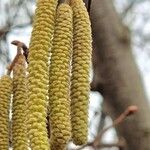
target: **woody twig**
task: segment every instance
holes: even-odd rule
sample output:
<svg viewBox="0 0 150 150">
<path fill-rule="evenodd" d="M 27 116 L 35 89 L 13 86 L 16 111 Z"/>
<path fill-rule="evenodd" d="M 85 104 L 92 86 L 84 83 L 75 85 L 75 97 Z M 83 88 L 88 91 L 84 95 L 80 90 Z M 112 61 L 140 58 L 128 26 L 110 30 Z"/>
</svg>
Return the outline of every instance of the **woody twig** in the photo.
<svg viewBox="0 0 150 150">
<path fill-rule="evenodd" d="M 14 59 L 11 64 L 7 67 L 7 75 L 11 75 L 10 74 L 13 69 L 13 66 L 14 68 L 16 61 L 17 63 L 18 58 L 21 53 L 21 46 L 19 44 L 17 47 L 17 53 Z"/>
</svg>

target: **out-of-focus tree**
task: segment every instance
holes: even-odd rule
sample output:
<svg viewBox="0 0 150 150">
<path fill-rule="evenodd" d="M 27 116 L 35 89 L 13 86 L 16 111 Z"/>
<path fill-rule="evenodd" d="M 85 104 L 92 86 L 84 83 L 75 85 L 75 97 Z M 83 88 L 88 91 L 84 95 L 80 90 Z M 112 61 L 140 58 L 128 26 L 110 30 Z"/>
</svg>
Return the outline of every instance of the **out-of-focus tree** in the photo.
<svg viewBox="0 0 150 150">
<path fill-rule="evenodd" d="M 116 12 L 114 7 L 112 1 L 108 0 L 104 0 L 98 1 L 99 0 L 94 0 L 92 4 L 91 12 L 91 16 L 93 33 L 94 42 L 93 59 L 93 63 L 94 75 L 92 85 L 92 90 L 99 91 L 102 95 L 104 99 L 104 109 L 112 118 L 116 118 L 126 107 L 130 105 L 135 104 L 139 107 L 139 111 L 136 115 L 120 125 L 117 129 L 119 136 L 123 136 L 127 143 L 127 149 L 130 150 L 136 149 L 137 150 L 150 150 L 150 145 L 148 141 L 150 141 L 150 125 L 149 116 L 150 110 L 148 101 L 146 97 L 139 72 L 135 63 L 131 49 L 131 36 L 128 28 L 124 25 Z"/>
</svg>

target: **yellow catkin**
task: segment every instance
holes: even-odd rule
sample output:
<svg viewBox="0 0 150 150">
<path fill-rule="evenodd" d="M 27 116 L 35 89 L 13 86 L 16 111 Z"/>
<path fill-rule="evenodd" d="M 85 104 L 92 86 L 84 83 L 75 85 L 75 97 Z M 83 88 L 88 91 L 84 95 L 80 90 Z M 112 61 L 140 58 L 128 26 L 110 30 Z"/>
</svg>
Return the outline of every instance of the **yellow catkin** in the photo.
<svg viewBox="0 0 150 150">
<path fill-rule="evenodd" d="M 81 145 L 86 143 L 87 142 L 88 132 L 88 112 L 89 94 L 90 90 L 89 77 L 91 58 L 91 53 L 92 49 L 91 42 L 92 41 L 91 34 L 91 29 L 89 17 L 88 13 L 84 4 L 82 0 L 71 0 L 71 4 L 73 11 L 73 27 L 74 25 L 73 32 L 74 32 L 73 37 L 73 48 L 72 67 L 71 88 L 71 114 L 72 132 L 72 136 L 73 142 L 77 145 Z"/>
<path fill-rule="evenodd" d="M 26 69 L 25 58 L 23 54 L 18 55 L 18 59 L 13 69 L 13 95 L 12 112 L 12 144 L 13 150 L 28 150 L 28 146 L 27 131 L 26 117 L 27 113 L 26 114 L 27 106 L 26 108 L 27 96 L 27 86 Z"/>
<path fill-rule="evenodd" d="M 70 111 L 70 100 L 69 96 L 70 92 L 69 93 L 70 85 L 70 65 L 72 46 L 72 35 L 73 37 L 72 28 L 72 11 L 71 7 L 67 4 L 62 4 L 58 6 L 57 12 L 56 23 L 53 44 L 51 61 L 50 70 L 50 79 L 49 92 L 50 114 L 51 140 L 50 138 L 52 150 L 64 150 L 66 149 L 66 145 L 68 142 L 71 136 L 71 132 Z"/>
<path fill-rule="evenodd" d="M 0 82 L 0 150 L 8 150 L 9 148 L 9 116 L 10 102 L 12 90 L 12 80 L 9 75 L 5 75 L 1 77 Z"/>
<path fill-rule="evenodd" d="M 46 125 L 47 107 L 48 99 L 47 101 L 48 93 L 48 88 L 49 78 L 48 67 L 49 51 L 51 48 L 54 29 L 55 17 L 57 2 L 57 0 L 38 0 L 35 15 L 32 34 L 30 43 L 29 48 L 29 59 L 28 57 L 29 63 L 28 70 L 29 74 L 28 79 L 29 96 L 28 103 L 28 110 L 29 108 L 28 115 L 28 133 L 30 141 L 30 145 L 32 150 L 49 150 L 49 145 L 47 131 Z"/>
</svg>

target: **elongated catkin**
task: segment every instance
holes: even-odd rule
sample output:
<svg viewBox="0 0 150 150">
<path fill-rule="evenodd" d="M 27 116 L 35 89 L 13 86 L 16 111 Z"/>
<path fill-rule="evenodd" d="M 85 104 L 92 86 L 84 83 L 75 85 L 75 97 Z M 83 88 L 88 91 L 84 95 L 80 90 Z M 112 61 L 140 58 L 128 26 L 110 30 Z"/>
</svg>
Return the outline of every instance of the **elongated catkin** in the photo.
<svg viewBox="0 0 150 150">
<path fill-rule="evenodd" d="M 18 55 L 18 59 L 13 69 L 13 96 L 12 113 L 12 144 L 13 150 L 28 150 L 28 145 L 27 132 L 26 115 L 27 115 L 26 111 L 27 109 L 26 105 L 27 99 L 27 86 L 26 69 L 25 58 L 23 54 Z"/>
<path fill-rule="evenodd" d="M 10 102 L 12 90 L 12 80 L 9 75 L 5 75 L 1 77 L 0 82 L 0 150 L 8 150 L 9 148 L 9 116 Z"/>
<path fill-rule="evenodd" d="M 54 29 L 55 19 L 56 8 L 57 4 L 57 0 L 38 0 L 37 5 L 34 21 L 30 44 L 29 47 L 29 59 L 28 57 L 29 63 L 28 70 L 29 72 L 28 83 L 29 92 L 28 107 L 29 111 L 28 116 L 28 124 L 29 132 L 28 132 L 30 140 L 30 145 L 32 150 L 49 150 L 49 145 L 47 131 L 46 125 L 47 107 L 48 99 L 47 101 L 48 93 L 49 73 L 48 71 L 49 51 L 51 48 Z"/>
<path fill-rule="evenodd" d="M 73 33 L 74 31 L 73 38 L 73 50 L 72 67 L 71 88 L 71 112 L 72 132 L 72 138 L 74 143 L 78 145 L 81 145 L 86 143 L 87 142 L 88 130 L 88 110 L 89 96 L 90 88 L 89 77 L 91 58 L 91 53 L 92 49 L 91 42 L 92 41 L 91 34 L 91 30 L 89 16 L 85 6 L 83 2 L 83 0 L 71 0 L 71 4 L 73 11 L 73 26 L 74 24 Z"/>
<path fill-rule="evenodd" d="M 49 95 L 50 111 L 50 115 L 51 137 L 51 144 L 52 150 L 64 150 L 66 149 L 66 145 L 68 142 L 71 136 L 71 132 L 70 111 L 70 100 L 69 96 L 70 92 L 69 93 L 70 87 L 70 63 L 71 59 L 72 43 L 72 35 L 73 37 L 72 28 L 72 11 L 71 7 L 67 4 L 62 4 L 58 6 L 57 13 L 55 31 L 54 35 L 52 53 L 50 69 L 50 76 Z"/>
</svg>

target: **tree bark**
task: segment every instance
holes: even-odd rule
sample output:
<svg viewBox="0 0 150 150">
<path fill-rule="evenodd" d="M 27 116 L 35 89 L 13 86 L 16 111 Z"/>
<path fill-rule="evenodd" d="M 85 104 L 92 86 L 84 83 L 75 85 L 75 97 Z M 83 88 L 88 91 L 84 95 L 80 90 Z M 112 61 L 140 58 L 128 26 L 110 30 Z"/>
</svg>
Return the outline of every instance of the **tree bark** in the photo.
<svg viewBox="0 0 150 150">
<path fill-rule="evenodd" d="M 91 8 L 91 18 L 93 33 L 94 42 L 93 43 L 94 50 L 93 51 L 93 65 L 94 73 L 93 82 L 91 83 L 91 87 L 93 91 L 99 91 L 103 95 L 106 110 L 113 119 L 123 112 L 129 105 L 137 105 L 139 109 L 138 113 L 133 116 L 129 118 L 117 127 L 118 135 L 124 137 L 127 143 L 127 150 L 150 150 L 150 109 L 148 101 L 145 95 L 143 86 L 142 81 L 131 50 L 130 33 L 127 27 L 123 25 L 115 9 L 111 0 L 93 0 Z"/>
</svg>

